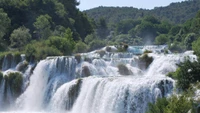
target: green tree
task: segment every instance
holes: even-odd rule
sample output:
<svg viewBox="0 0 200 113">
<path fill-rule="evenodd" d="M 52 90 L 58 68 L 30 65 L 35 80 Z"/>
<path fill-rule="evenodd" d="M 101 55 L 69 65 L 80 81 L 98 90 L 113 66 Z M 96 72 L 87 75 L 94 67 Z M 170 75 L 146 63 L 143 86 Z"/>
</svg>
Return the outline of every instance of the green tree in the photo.
<svg viewBox="0 0 200 113">
<path fill-rule="evenodd" d="M 87 52 L 88 48 L 88 47 L 84 42 L 80 41 L 77 43 L 76 44 L 74 49 L 74 53 L 82 53 Z"/>
<path fill-rule="evenodd" d="M 9 30 L 9 28 L 11 24 L 11 21 L 8 16 L 7 13 L 5 13 L 3 9 L 0 8 L 0 40 L 1 42 L 3 37 Z"/>
<path fill-rule="evenodd" d="M 198 38 L 198 40 L 192 43 L 192 49 L 193 49 L 195 54 L 199 57 L 200 57 L 200 38 Z"/>
<path fill-rule="evenodd" d="M 161 34 L 155 38 L 155 43 L 159 45 L 167 44 L 169 41 L 169 37 L 168 39 L 167 35 L 163 34 Z"/>
<path fill-rule="evenodd" d="M 19 27 L 19 28 L 14 30 L 11 35 L 10 38 L 11 43 L 11 47 L 18 48 L 20 48 L 27 44 L 29 40 L 30 42 L 31 38 L 31 34 L 29 33 L 29 29 L 25 28 L 27 27 L 21 26 L 23 27 Z"/>
<path fill-rule="evenodd" d="M 50 35 L 51 37 L 51 28 L 50 30 L 51 26 L 52 18 L 47 14 L 45 15 L 41 15 L 35 20 L 37 21 L 33 23 L 33 24 L 36 29 L 36 31 L 35 31 L 39 36 L 39 38 L 47 39 Z"/>
</svg>

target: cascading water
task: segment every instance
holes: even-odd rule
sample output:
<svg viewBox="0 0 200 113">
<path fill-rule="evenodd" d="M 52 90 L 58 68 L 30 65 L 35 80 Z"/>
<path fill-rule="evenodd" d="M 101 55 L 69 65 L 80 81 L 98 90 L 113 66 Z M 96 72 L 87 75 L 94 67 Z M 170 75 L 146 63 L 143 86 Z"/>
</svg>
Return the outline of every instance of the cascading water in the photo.
<svg viewBox="0 0 200 113">
<path fill-rule="evenodd" d="M 25 71 L 22 71 L 23 75 L 23 87 L 22 85 L 23 92 L 16 100 L 8 97 L 12 102 L 12 110 L 18 111 L 19 113 L 24 112 L 53 112 L 82 113 L 145 113 L 148 107 L 148 102 L 155 102 L 158 97 L 168 96 L 172 93 L 174 84 L 173 80 L 165 76 L 169 72 L 175 71 L 177 67 L 176 64 L 184 61 L 185 57 L 189 57 L 189 59 L 194 60 L 197 58 L 190 52 L 179 54 L 171 54 L 167 55 L 161 54 L 156 54 L 162 52 L 167 46 L 145 46 L 138 47 L 132 46 L 128 48 L 129 53 L 111 53 L 117 50 L 114 46 L 112 46 L 110 52 L 106 52 L 104 47 L 101 51 L 105 51 L 101 55 L 97 52 L 83 53 L 80 60 L 76 59 L 73 57 L 49 57 L 44 60 L 41 60 L 36 66 L 32 73 L 33 65 L 28 65 Z M 154 52 L 147 55 L 153 57 L 153 61 L 147 69 L 139 69 L 140 58 L 134 54 L 139 54 L 146 49 L 149 49 Z M 1 81 L 0 94 L 0 105 L 4 105 L 4 94 L 6 90 L 5 83 Z M 121 75 L 118 68 L 119 63 L 125 66 L 130 73 L 129 75 Z M 4 73 L 6 75 L 6 69 Z M 3 110 L 1 106 L 0 110 Z"/>
<path fill-rule="evenodd" d="M 74 79 L 75 67 L 75 63 L 76 65 L 75 59 L 69 57 L 65 57 L 51 58 L 50 57 L 45 60 L 41 61 L 40 62 L 36 67 L 30 79 L 30 83 L 28 87 L 24 93 L 18 98 L 17 103 L 19 106 L 21 108 L 25 110 L 41 110 L 48 102 L 57 89 L 59 87 L 66 82 L 67 82 Z"/>
</svg>

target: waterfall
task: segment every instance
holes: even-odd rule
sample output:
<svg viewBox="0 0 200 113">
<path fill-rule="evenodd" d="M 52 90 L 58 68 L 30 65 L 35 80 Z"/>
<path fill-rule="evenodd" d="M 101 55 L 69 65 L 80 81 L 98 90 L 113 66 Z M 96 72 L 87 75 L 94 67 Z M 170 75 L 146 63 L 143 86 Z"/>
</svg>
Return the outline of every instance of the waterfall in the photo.
<svg viewBox="0 0 200 113">
<path fill-rule="evenodd" d="M 75 68 L 76 64 L 75 59 L 68 57 L 50 57 L 46 59 L 39 62 L 34 71 L 33 74 L 30 79 L 30 83 L 28 87 L 24 93 L 18 98 L 17 103 L 19 106 L 21 108 L 25 110 L 41 110 L 46 104 L 50 99 L 57 89 L 59 87 L 66 82 L 70 81 L 70 80 L 74 79 Z"/>
<path fill-rule="evenodd" d="M 4 96 L 5 86 L 5 80 L 1 80 L 0 83 L 0 109 L 3 109 L 4 105 L 3 107 L 4 100 Z"/>
<path fill-rule="evenodd" d="M 8 56 L 4 57 L 3 70 L 4 75 L 11 72 L 18 72 L 20 71 L 23 76 L 22 94 L 17 99 L 13 98 L 13 94 L 12 87 L 6 84 L 5 77 L 0 83 L 0 110 L 7 111 L 11 109 L 16 113 L 29 112 L 50 112 L 83 113 L 145 113 L 148 108 L 148 103 L 155 102 L 157 98 L 170 96 L 173 92 L 174 84 L 176 82 L 172 79 L 165 76 L 168 72 L 172 72 L 176 70 L 179 63 L 182 62 L 187 58 L 192 61 L 196 60 L 196 56 L 192 52 L 188 52 L 180 54 L 170 54 L 166 55 L 161 53 L 167 46 L 143 46 L 139 47 L 133 46 L 128 48 L 129 52 L 119 53 L 107 52 L 105 47 L 101 51 L 105 51 L 103 55 L 101 55 L 95 51 L 88 53 L 84 53 L 80 54 L 81 58 L 79 59 L 74 59 L 77 57 L 67 57 L 63 56 L 53 57 L 47 57 L 46 59 L 42 60 L 36 64 L 28 64 L 23 60 L 24 56 L 21 57 L 21 62 L 13 63 L 15 62 L 14 57 Z M 153 62 L 145 69 L 141 69 L 139 65 L 140 61 L 140 56 L 134 54 L 141 54 L 146 48 L 154 52 L 147 55 L 153 58 Z M 120 74 L 119 64 L 123 66 L 131 73 L 127 75 Z M 110 51 L 116 51 L 116 47 L 112 46 Z M 5 109 L 8 102 L 8 110 Z"/>
<path fill-rule="evenodd" d="M 112 78 L 114 77 L 106 78 L 100 78 L 92 77 L 85 79 L 83 79 L 81 90 L 76 102 L 72 109 L 71 113 L 145 113 L 146 110 L 149 102 L 155 102 L 156 98 L 160 96 L 161 97 L 163 92 L 164 96 L 165 95 L 170 92 L 173 87 L 173 81 L 169 79 L 165 78 L 159 78 L 153 79 L 146 77 L 142 77 L 139 76 L 135 77 L 122 77 Z M 168 82 L 163 82 L 162 86 L 159 85 L 161 81 L 166 81 Z"/>
</svg>

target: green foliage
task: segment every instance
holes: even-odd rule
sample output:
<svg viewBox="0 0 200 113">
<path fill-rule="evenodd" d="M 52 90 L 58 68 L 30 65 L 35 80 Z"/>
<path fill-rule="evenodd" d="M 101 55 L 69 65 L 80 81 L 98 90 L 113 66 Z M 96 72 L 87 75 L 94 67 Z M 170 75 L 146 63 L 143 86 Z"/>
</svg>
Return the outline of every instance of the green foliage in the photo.
<svg viewBox="0 0 200 113">
<path fill-rule="evenodd" d="M 90 34 L 86 36 L 84 40 L 85 43 L 88 44 L 94 40 L 97 39 L 96 35 L 94 34 Z"/>
<path fill-rule="evenodd" d="M 149 108 L 147 112 L 145 113 L 186 113 L 190 110 L 192 110 L 192 113 L 194 112 L 193 109 L 194 109 L 193 106 L 193 101 L 189 99 L 188 98 L 188 97 L 183 95 L 181 96 L 175 96 L 175 95 L 171 97 L 167 99 L 168 98 L 161 98 L 157 99 L 156 103 L 155 104 L 151 104 L 150 102 L 149 107 Z"/>
<path fill-rule="evenodd" d="M 105 46 L 107 44 L 103 41 L 98 39 L 94 40 L 93 41 L 89 43 L 89 50 L 92 50 L 99 49 Z"/>
<path fill-rule="evenodd" d="M 0 8 L 0 44 L 1 46 L 1 42 L 3 37 L 9 30 L 8 30 L 10 26 L 11 22 L 10 18 L 8 17 L 7 12 L 6 14 L 2 8 Z"/>
<path fill-rule="evenodd" d="M 166 43 L 169 42 L 169 37 L 168 39 L 167 35 L 163 34 L 161 34 L 155 38 L 155 43 L 158 45 L 168 44 Z"/>
<path fill-rule="evenodd" d="M 192 43 L 192 49 L 193 49 L 195 54 L 199 57 L 200 57 L 200 38 L 198 38 L 198 40 Z"/>
<path fill-rule="evenodd" d="M 25 52 L 27 61 L 31 61 L 31 62 L 35 60 L 37 61 L 43 59 L 44 59 L 48 56 L 59 56 L 63 54 L 57 49 L 53 47 L 49 47 L 45 42 L 41 41 L 42 42 L 35 42 L 37 41 L 33 42 L 30 44 L 28 44 L 25 48 Z"/>
<path fill-rule="evenodd" d="M 77 42 L 73 51 L 75 53 L 82 53 L 87 52 L 88 48 L 89 48 L 84 42 L 80 41 L 78 43 Z"/>
<path fill-rule="evenodd" d="M 200 63 L 196 61 L 192 62 L 188 60 L 185 61 L 185 62 L 178 65 L 180 67 L 173 73 L 168 74 L 168 76 L 172 76 L 170 77 L 177 79 L 177 87 L 183 90 L 184 91 L 185 91 L 189 88 L 191 84 L 195 83 L 200 80 L 199 74 L 200 72 Z"/>
<path fill-rule="evenodd" d="M 23 78 L 22 74 L 18 72 L 17 72 L 12 73 L 14 72 L 7 74 L 9 75 L 4 75 L 8 77 L 3 79 L 7 80 L 6 81 L 6 85 L 9 85 L 11 89 L 11 90 L 16 97 L 20 95 L 22 91 L 23 79 Z"/>
<path fill-rule="evenodd" d="M 186 46 L 187 51 L 188 50 L 191 50 L 192 48 L 192 42 L 194 42 L 197 38 L 196 39 L 196 34 L 194 33 L 191 33 L 187 34 L 187 35 L 184 41 L 184 42 Z"/>
<path fill-rule="evenodd" d="M 54 36 L 50 37 L 47 41 L 47 45 L 50 47 L 57 49 L 63 53 L 65 55 L 70 55 L 72 53 L 72 49 L 73 49 L 72 45 L 68 39 L 56 36 Z"/>
<path fill-rule="evenodd" d="M 29 33 L 29 29 L 27 29 L 27 28 L 23 26 L 19 28 L 14 30 L 11 35 L 10 37 L 11 43 L 11 47 L 18 48 L 20 48 L 27 44 L 31 39 L 31 34 Z"/>
<path fill-rule="evenodd" d="M 175 42 L 172 43 L 169 47 L 170 51 L 175 52 L 184 52 L 186 49 L 185 45 L 183 43 L 175 41 Z"/>
<path fill-rule="evenodd" d="M 187 0 L 189 1 L 184 1 L 176 3 L 171 3 L 169 6 L 165 7 L 155 7 L 155 8 L 151 10 L 143 9 L 139 9 L 131 7 L 102 7 L 102 6 L 88 10 L 85 11 L 90 18 L 94 18 L 94 20 L 98 20 L 100 17 L 104 17 L 107 22 L 111 24 L 116 23 L 117 23 L 122 20 L 130 19 L 136 19 L 151 15 L 155 15 L 154 16 L 159 18 L 159 20 L 164 20 L 172 22 L 170 23 L 174 23 L 178 24 L 183 23 L 187 20 L 195 16 L 195 14 L 199 11 L 200 7 L 200 2 L 197 0 Z"/>
<path fill-rule="evenodd" d="M 39 36 L 39 38 L 47 39 L 50 35 L 51 37 L 51 29 L 50 31 L 52 19 L 48 14 L 45 15 L 39 15 L 41 16 L 37 17 L 36 22 L 33 23 L 34 27 L 36 28 L 36 32 Z"/>
</svg>

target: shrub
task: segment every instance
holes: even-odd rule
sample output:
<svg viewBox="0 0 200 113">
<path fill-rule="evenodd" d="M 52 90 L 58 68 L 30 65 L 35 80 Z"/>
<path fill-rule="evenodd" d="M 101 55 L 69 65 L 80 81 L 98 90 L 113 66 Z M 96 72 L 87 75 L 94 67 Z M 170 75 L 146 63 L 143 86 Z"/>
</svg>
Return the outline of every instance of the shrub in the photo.
<svg viewBox="0 0 200 113">
<path fill-rule="evenodd" d="M 89 43 L 89 47 L 90 49 L 88 50 L 93 50 L 101 48 L 107 45 L 106 44 L 104 41 L 97 39 L 95 40 L 93 40 L 93 41 Z"/>
<path fill-rule="evenodd" d="M 179 96 L 180 97 L 173 95 L 175 96 L 170 97 L 169 99 L 163 98 L 159 98 L 156 102 L 155 104 L 151 104 L 150 102 L 149 107 L 149 108 L 147 112 L 148 113 L 186 113 L 190 110 L 194 111 L 192 110 L 194 110 L 193 105 L 193 101 L 189 99 L 187 98 L 189 97 L 183 96 L 185 95 Z"/>
<path fill-rule="evenodd" d="M 80 63 L 81 61 L 81 55 L 79 54 L 75 54 L 75 58 L 77 61 L 77 63 Z"/>
<path fill-rule="evenodd" d="M 11 35 L 10 37 L 11 43 L 11 47 L 18 48 L 18 47 L 22 47 L 28 43 L 28 42 L 31 38 L 31 34 L 29 33 L 29 29 L 25 28 L 27 27 L 21 26 L 23 27 L 19 27 L 19 28 L 14 30 Z"/>
<path fill-rule="evenodd" d="M 75 53 L 82 53 L 87 52 L 88 48 L 89 48 L 84 42 L 80 41 L 78 43 L 77 42 L 73 51 Z"/>
<path fill-rule="evenodd" d="M 16 98 L 18 96 L 21 94 L 22 91 L 23 79 L 23 78 L 22 74 L 18 72 L 16 72 L 12 73 L 14 72 L 10 73 L 7 75 L 6 76 L 4 79 L 6 80 L 6 85 L 9 85 L 11 90 Z"/>
<path fill-rule="evenodd" d="M 144 54 L 148 53 L 152 53 L 153 52 L 149 50 L 146 50 L 145 49 Z"/>
<path fill-rule="evenodd" d="M 131 75 L 131 71 L 127 68 L 128 67 L 123 64 L 120 64 L 116 67 L 118 67 L 118 72 L 122 75 Z"/>
<path fill-rule="evenodd" d="M 173 76 L 177 77 L 177 84 L 178 88 L 181 88 L 183 90 L 187 90 L 190 86 L 190 84 L 195 83 L 200 80 L 200 75 L 199 77 L 200 69 L 200 63 L 196 61 L 194 62 L 192 62 L 188 60 L 187 60 L 183 63 L 181 63 L 178 65 L 179 67 L 173 75 Z"/>
</svg>

